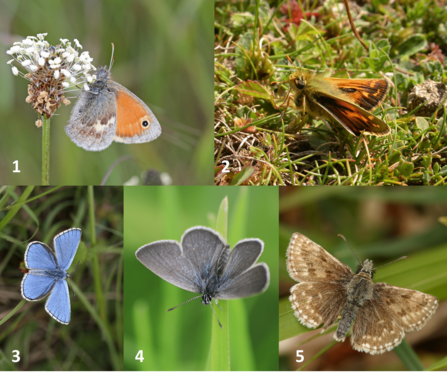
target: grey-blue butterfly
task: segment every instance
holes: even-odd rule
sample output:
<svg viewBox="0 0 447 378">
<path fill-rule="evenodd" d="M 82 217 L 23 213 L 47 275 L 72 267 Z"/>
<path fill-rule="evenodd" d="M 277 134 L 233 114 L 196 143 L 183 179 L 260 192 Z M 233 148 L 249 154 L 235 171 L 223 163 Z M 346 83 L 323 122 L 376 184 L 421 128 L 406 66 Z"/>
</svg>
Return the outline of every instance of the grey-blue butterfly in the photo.
<svg viewBox="0 0 447 378">
<path fill-rule="evenodd" d="M 167 240 L 157 241 L 143 246 L 136 251 L 136 257 L 142 264 L 162 279 L 182 289 L 192 292 L 202 294 L 168 310 L 170 311 L 201 296 L 203 305 L 211 304 L 211 309 L 213 297 L 217 306 L 217 299 L 223 300 L 244 298 L 265 292 L 269 285 L 269 267 L 264 263 L 255 264 L 263 251 L 264 243 L 259 239 L 244 239 L 238 242 L 230 252 L 230 247 L 218 232 L 206 227 L 198 226 L 186 230 L 181 239 L 180 243 L 174 240 Z M 217 318 L 221 329 L 222 326 Z"/>
</svg>

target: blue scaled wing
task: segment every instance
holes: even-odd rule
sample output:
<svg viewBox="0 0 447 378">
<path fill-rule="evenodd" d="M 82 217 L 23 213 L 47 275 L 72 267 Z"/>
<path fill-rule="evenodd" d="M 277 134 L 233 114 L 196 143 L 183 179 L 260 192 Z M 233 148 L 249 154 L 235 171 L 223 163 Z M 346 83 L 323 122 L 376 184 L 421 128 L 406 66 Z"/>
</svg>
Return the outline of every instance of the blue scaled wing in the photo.
<svg viewBox="0 0 447 378">
<path fill-rule="evenodd" d="M 49 315 L 61 323 L 66 324 L 70 322 L 71 311 L 68 286 L 67 281 L 63 279 L 56 282 L 49 298 L 46 303 L 45 308 Z"/>
<path fill-rule="evenodd" d="M 46 244 L 39 242 L 33 242 L 29 243 L 25 252 L 25 256 L 24 258 L 25 264 L 28 269 L 56 269 L 58 266 L 56 255 L 54 253 Z"/>
<path fill-rule="evenodd" d="M 51 291 L 55 283 L 55 279 L 44 275 L 34 275 L 29 273 L 24 275 L 21 285 L 21 289 L 22 297 L 29 301 L 36 301 L 41 299 L 48 295 Z"/>
<path fill-rule="evenodd" d="M 54 247 L 56 252 L 57 260 L 59 266 L 62 270 L 67 271 L 71 264 L 73 260 L 80 242 L 81 236 L 81 230 L 77 228 L 72 228 L 67 230 L 56 235 L 54 239 Z"/>
</svg>

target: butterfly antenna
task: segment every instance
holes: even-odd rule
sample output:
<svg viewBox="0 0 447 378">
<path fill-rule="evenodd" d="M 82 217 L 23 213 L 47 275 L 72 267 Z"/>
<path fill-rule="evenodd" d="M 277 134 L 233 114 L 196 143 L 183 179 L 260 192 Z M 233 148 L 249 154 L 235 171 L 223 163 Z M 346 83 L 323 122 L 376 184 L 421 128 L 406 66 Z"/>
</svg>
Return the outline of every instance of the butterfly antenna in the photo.
<svg viewBox="0 0 447 378">
<path fill-rule="evenodd" d="M 217 300 L 215 298 L 215 303 L 219 308 L 220 310 L 224 311 L 218 304 Z"/>
<path fill-rule="evenodd" d="M 379 268 L 390 264 L 400 260 L 403 259 L 408 259 L 410 258 L 406 256 L 402 256 L 404 257 L 401 257 L 393 261 L 382 265 L 373 269 L 374 270 L 378 269 Z"/>
<path fill-rule="evenodd" d="M 341 234 L 336 235 L 342 237 L 349 247 L 354 255 L 358 261 L 358 263 L 361 265 L 362 264 L 360 260 L 359 260 L 357 256 L 354 252 L 350 245 L 347 241 L 345 237 Z"/>
<path fill-rule="evenodd" d="M 71 271 L 70 274 L 73 274 L 80 262 L 80 260 L 79 260 Z M 70 276 L 69 274 L 68 276 Z"/>
<path fill-rule="evenodd" d="M 109 71 L 111 71 L 112 65 L 113 67 L 114 57 L 114 45 L 115 44 L 111 43 L 112 47 L 112 54 L 110 63 L 109 67 Z"/>
<path fill-rule="evenodd" d="M 183 303 L 172 308 L 167 310 L 167 312 L 171 311 L 191 301 L 201 297 L 202 296 L 199 296 L 192 298 Z"/>
<path fill-rule="evenodd" d="M 296 66 L 288 54 L 287 57 L 287 58 L 292 65 L 293 65 L 296 70 L 299 70 L 297 66 Z"/>
<path fill-rule="evenodd" d="M 213 308 L 212 303 L 211 301 L 210 304 L 210 305 L 213 313 L 216 318 L 216 321 L 217 319 L 219 325 L 222 330 L 223 328 Z M 220 309 L 220 306 L 219 307 Z"/>
</svg>

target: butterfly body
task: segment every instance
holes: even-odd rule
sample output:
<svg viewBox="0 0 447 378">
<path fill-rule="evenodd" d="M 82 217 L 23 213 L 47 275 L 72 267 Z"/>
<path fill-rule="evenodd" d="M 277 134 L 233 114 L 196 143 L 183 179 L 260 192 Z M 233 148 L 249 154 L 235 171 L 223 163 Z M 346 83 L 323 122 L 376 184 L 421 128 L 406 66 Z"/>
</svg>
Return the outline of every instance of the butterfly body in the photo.
<svg viewBox="0 0 447 378">
<path fill-rule="evenodd" d="M 358 136 L 362 133 L 373 135 L 387 135 L 390 131 L 389 126 L 384 122 L 370 113 L 382 103 L 389 90 L 389 85 L 385 80 L 375 79 L 347 79 L 326 77 L 307 71 L 298 70 L 290 75 L 288 80 L 293 94 L 293 101 L 297 110 L 307 113 L 313 118 L 320 119 L 335 119 L 351 134 Z"/>
<path fill-rule="evenodd" d="M 352 325 L 351 345 L 356 350 L 372 354 L 380 354 L 390 350 L 400 344 L 406 333 L 420 329 L 427 323 L 438 307 L 438 301 L 436 297 L 417 291 L 391 285 L 382 282 L 376 283 L 372 282 L 373 272 L 373 262 L 367 259 L 359 268 L 356 274 L 347 266 L 302 234 L 294 232 L 287 251 L 287 268 L 291 277 L 299 283 L 292 287 L 290 299 L 295 316 L 299 322 L 310 328 L 315 328 L 324 323 L 323 333 L 342 315 L 333 339 L 343 341 Z"/>
<path fill-rule="evenodd" d="M 100 151 L 110 146 L 113 141 L 127 144 L 144 143 L 154 140 L 161 134 L 161 127 L 153 113 L 145 103 L 130 91 L 118 83 L 112 80 L 110 72 L 106 67 L 100 67 L 97 72 L 96 79 L 90 86 L 89 90 L 82 91 L 77 102 L 73 108 L 71 115 L 65 130 L 70 139 L 77 145 L 89 151 Z"/>
<path fill-rule="evenodd" d="M 71 316 L 70 302 L 67 282 L 66 279 L 70 277 L 67 271 L 73 260 L 81 238 L 81 229 L 73 228 L 65 231 L 55 236 L 54 241 L 54 251 L 44 243 L 38 242 L 33 242 L 29 244 L 25 253 L 24 261 L 28 272 L 24 276 L 21 286 L 22 297 L 29 301 L 36 301 L 48 296 L 45 307 L 45 309 L 49 315 L 62 324 L 69 324 Z"/>
<path fill-rule="evenodd" d="M 373 264 L 371 260 L 366 260 L 362 266 L 365 270 L 362 269 L 360 272 L 353 276 L 347 287 L 347 298 L 345 307 L 343 309 L 341 317 L 334 338 L 338 341 L 344 341 L 350 327 L 354 321 L 360 309 L 364 304 L 367 301 L 371 299 L 373 290 L 372 271 Z"/>
</svg>

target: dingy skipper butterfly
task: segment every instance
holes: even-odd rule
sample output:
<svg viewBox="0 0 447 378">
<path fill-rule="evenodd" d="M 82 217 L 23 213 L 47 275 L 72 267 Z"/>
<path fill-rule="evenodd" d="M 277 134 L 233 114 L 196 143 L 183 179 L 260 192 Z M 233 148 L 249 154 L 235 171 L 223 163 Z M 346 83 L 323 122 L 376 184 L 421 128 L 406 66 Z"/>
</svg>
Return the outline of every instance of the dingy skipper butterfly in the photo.
<svg viewBox="0 0 447 378">
<path fill-rule="evenodd" d="M 313 118 L 335 119 L 350 133 L 356 136 L 363 134 L 382 136 L 390 133 L 390 128 L 386 123 L 370 113 L 382 103 L 389 90 L 389 85 L 387 81 L 380 79 L 347 79 L 326 77 L 297 69 L 297 71 L 291 74 L 288 79 L 294 104 L 297 110 L 307 113 Z"/>
</svg>

